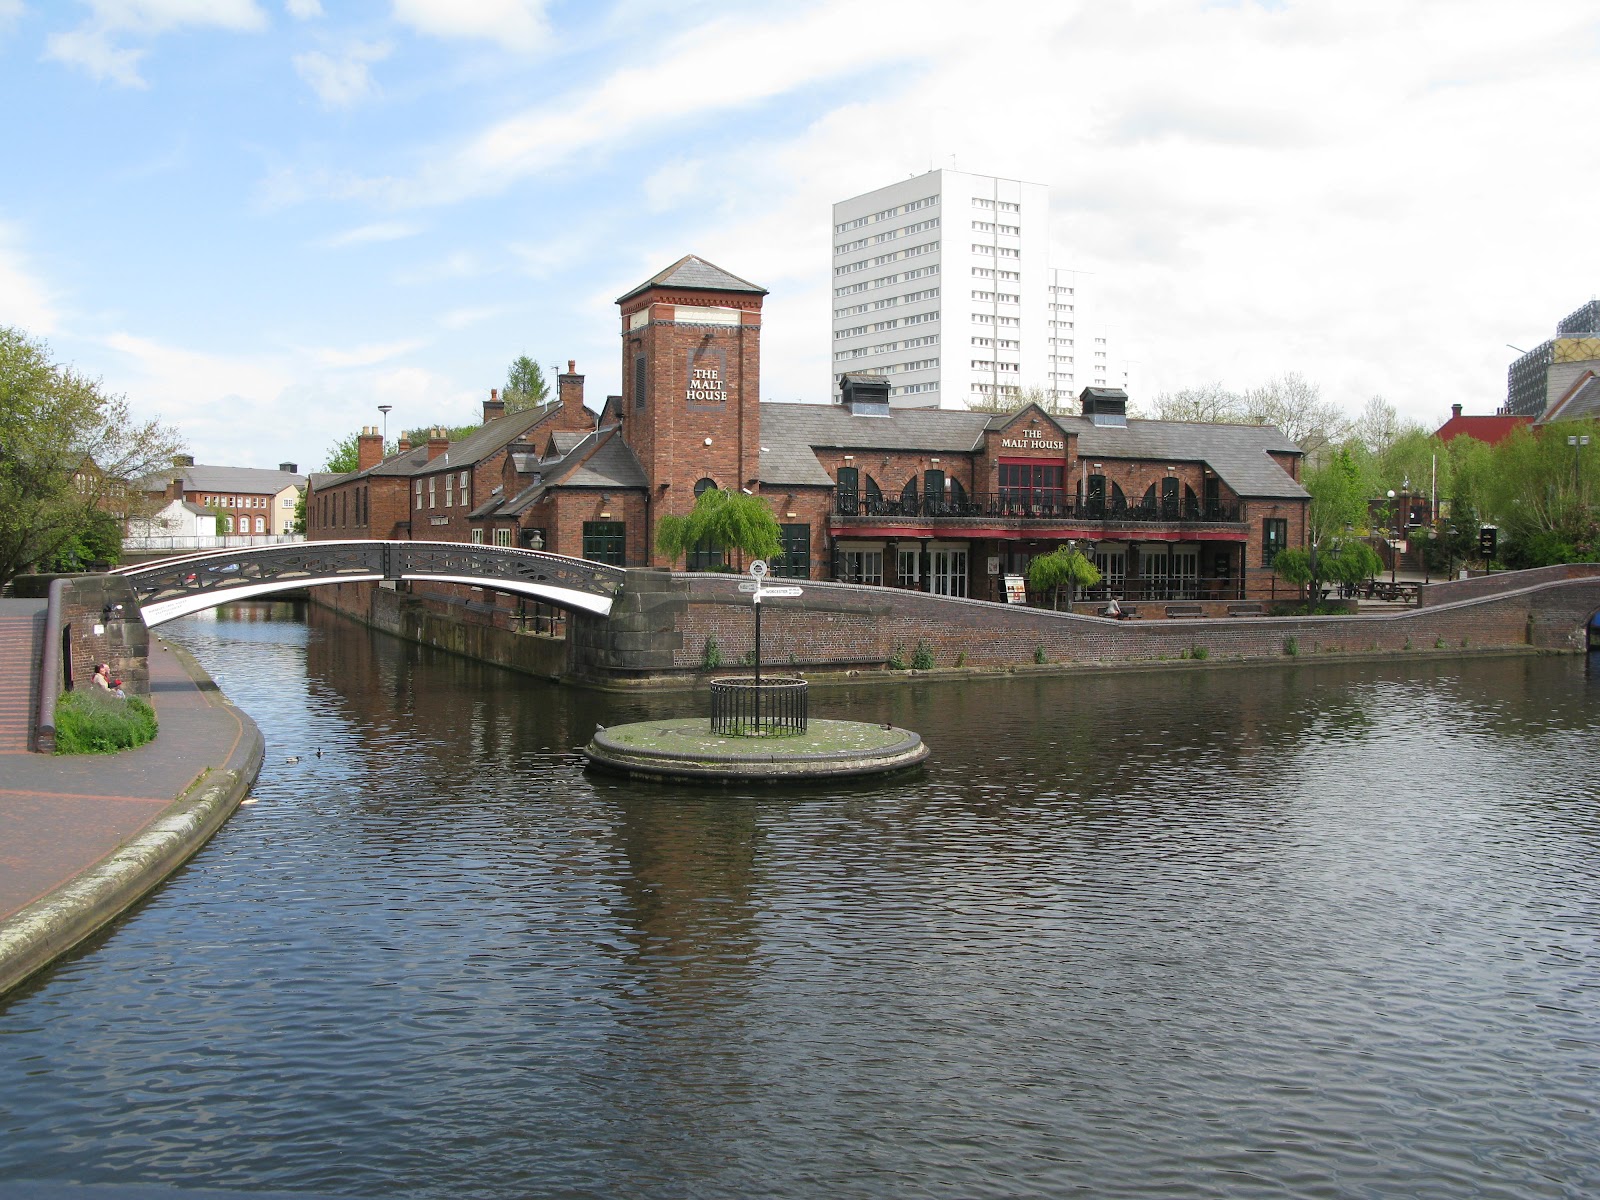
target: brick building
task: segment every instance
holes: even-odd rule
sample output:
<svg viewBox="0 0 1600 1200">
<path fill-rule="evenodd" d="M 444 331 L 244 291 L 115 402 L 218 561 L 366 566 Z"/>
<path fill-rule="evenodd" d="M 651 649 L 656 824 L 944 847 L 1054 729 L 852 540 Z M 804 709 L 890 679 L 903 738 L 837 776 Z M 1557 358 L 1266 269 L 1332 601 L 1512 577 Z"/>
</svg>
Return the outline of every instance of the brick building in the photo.
<svg viewBox="0 0 1600 1200">
<path fill-rule="evenodd" d="M 313 477 L 308 519 L 312 537 L 404 537 L 525 546 L 627 566 L 720 566 L 722 550 L 704 546 L 684 564 L 659 563 L 650 535 L 662 515 L 687 513 L 705 488 L 743 489 L 767 499 L 781 524 L 785 549 L 774 575 L 851 581 L 991 600 L 1004 598 L 1004 576 L 1024 574 L 1031 558 L 1067 542 L 1084 550 L 1101 566 L 1107 592 L 1127 598 L 1242 599 L 1270 594 L 1270 560 L 1281 548 L 1303 545 L 1306 493 L 1299 483 L 1301 450 L 1274 428 L 1129 419 L 1121 389 L 1086 388 L 1078 415 L 1058 416 L 1032 405 L 1007 414 L 891 408 L 885 378 L 847 375 L 831 404 L 778 404 L 759 401 L 762 288 L 690 255 L 618 298 L 623 389 L 594 415 L 582 406 L 582 380 L 569 363 L 556 403 L 508 418 L 486 405 L 484 426 L 454 446 L 438 439 L 383 460 L 376 430 L 362 436 L 362 469 L 343 477 Z"/>
<path fill-rule="evenodd" d="M 277 470 L 196 464 L 190 455 L 179 456 L 170 472 L 140 481 L 140 489 L 158 503 L 176 501 L 197 505 L 216 515 L 216 535 L 281 537 L 294 532 L 296 511 L 301 493 L 307 482 L 294 463 L 281 463 Z"/>
</svg>

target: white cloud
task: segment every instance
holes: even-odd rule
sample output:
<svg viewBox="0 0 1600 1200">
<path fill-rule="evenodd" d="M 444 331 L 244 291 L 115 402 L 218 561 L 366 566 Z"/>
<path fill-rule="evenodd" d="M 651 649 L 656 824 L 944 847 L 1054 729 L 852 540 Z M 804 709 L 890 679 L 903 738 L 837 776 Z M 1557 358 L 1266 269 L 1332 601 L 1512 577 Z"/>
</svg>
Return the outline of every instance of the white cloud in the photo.
<svg viewBox="0 0 1600 1200">
<path fill-rule="evenodd" d="M 495 41 L 509 49 L 523 52 L 537 50 L 545 45 L 550 34 L 542 0 L 394 0 L 392 10 L 394 19 L 424 34 L 438 37 Z"/>
<path fill-rule="evenodd" d="M 20 239 L 16 227 L 0 221 L 0 324 L 17 327 L 34 336 L 44 336 L 55 332 L 59 324 L 59 311 L 50 289 L 33 274 L 17 244 Z"/>
<path fill-rule="evenodd" d="M 316 244 L 323 248 L 340 248 L 348 246 L 397 241 L 417 236 L 422 232 L 422 227 L 413 223 L 397 221 L 382 221 L 355 227 L 319 240 Z"/>
<path fill-rule="evenodd" d="M 321 367 L 333 369 L 368 367 L 410 353 L 427 345 L 425 340 L 416 339 L 382 343 L 371 343 L 345 348 L 321 348 L 310 352 L 312 361 Z"/>
<path fill-rule="evenodd" d="M 324 13 L 319 0 L 285 0 L 284 8 L 288 15 L 299 20 L 309 20 L 323 17 Z"/>
<path fill-rule="evenodd" d="M 440 317 L 438 322 L 444 329 L 459 330 L 495 318 L 506 311 L 504 306 L 462 307 L 448 311 Z"/>
<path fill-rule="evenodd" d="M 317 50 L 295 55 L 293 61 L 296 71 L 328 108 L 350 107 L 377 94 L 368 65 L 389 57 L 392 47 L 385 43 L 354 43 L 337 57 Z"/>
<path fill-rule="evenodd" d="M 75 30 L 50 35 L 46 44 L 46 57 L 85 69 L 93 77 L 132 87 L 147 86 L 137 70 L 145 48 L 131 48 L 121 44 L 125 40 L 147 41 L 159 35 L 189 27 L 212 28 L 236 32 L 259 32 L 267 27 L 266 17 L 252 0 L 87 0 L 92 16 Z"/>
<path fill-rule="evenodd" d="M 6 32 L 10 26 L 18 20 L 24 11 L 22 0 L 0 0 L 0 33 Z"/>
</svg>

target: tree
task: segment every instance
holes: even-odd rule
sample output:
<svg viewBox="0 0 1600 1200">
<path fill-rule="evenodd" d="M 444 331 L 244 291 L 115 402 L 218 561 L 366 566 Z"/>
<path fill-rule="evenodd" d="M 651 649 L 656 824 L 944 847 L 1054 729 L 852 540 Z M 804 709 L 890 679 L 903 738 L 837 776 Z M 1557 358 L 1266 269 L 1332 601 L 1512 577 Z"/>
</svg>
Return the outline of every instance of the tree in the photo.
<svg viewBox="0 0 1600 1200">
<path fill-rule="evenodd" d="M 120 518 L 141 514 L 151 507 L 136 489 L 137 481 L 168 468 L 185 445 L 176 430 L 155 421 L 136 421 L 123 397 L 105 394 L 100 383 L 52 362 L 46 345 L 11 327 L 0 327 L 0 586 L 31 566 L 53 563 L 64 551 L 72 561 L 81 561 L 80 550 L 94 558 L 105 557 L 108 528 L 114 527 L 120 543 Z"/>
<path fill-rule="evenodd" d="M 1354 423 L 1351 432 L 1373 455 L 1381 457 L 1401 434 L 1401 426 L 1398 411 L 1395 406 L 1379 395 L 1374 395 Z"/>
<path fill-rule="evenodd" d="M 1037 592 L 1049 591 L 1052 596 L 1053 608 L 1060 609 L 1060 591 L 1063 586 L 1067 588 L 1067 611 L 1071 613 L 1075 588 L 1080 587 L 1092 587 L 1101 580 L 1101 572 L 1082 552 L 1061 546 L 1046 554 L 1035 557 L 1030 563 L 1027 576 L 1029 585 Z"/>
<path fill-rule="evenodd" d="M 324 465 L 324 470 L 331 473 L 342 474 L 357 470 L 359 465 L 359 433 L 351 433 L 330 447 Z"/>
<path fill-rule="evenodd" d="M 1347 435 L 1350 423 L 1343 411 L 1334 403 L 1322 400 L 1319 386 L 1307 380 L 1297 372 L 1288 372 L 1246 393 L 1243 399 L 1243 418 L 1246 423 L 1273 425 L 1301 448 L 1310 462 L 1316 463 L 1339 441 Z"/>
<path fill-rule="evenodd" d="M 1154 417 L 1161 420 L 1200 423 L 1239 423 L 1243 421 L 1244 397 L 1223 387 L 1219 381 L 1204 385 L 1156 395 L 1152 403 Z"/>
<path fill-rule="evenodd" d="M 708 488 L 697 499 L 694 509 L 686 516 L 666 515 L 658 522 L 656 542 L 658 551 L 673 561 L 696 547 L 707 546 L 736 549 L 753 558 L 770 559 L 783 553 L 780 526 L 765 500 L 747 493 Z"/>
<path fill-rule="evenodd" d="M 504 410 L 508 414 L 545 404 L 550 394 L 542 368 L 527 355 L 521 355 L 510 364 L 503 392 Z"/>
</svg>

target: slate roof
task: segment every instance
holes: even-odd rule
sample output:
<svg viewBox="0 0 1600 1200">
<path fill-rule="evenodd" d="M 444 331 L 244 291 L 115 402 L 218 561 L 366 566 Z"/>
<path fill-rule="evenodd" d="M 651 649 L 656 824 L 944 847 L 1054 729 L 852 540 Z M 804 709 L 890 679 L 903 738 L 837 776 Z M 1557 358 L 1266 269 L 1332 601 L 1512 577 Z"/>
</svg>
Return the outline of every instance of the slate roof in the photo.
<svg viewBox="0 0 1600 1200">
<path fill-rule="evenodd" d="M 649 480 L 637 458 L 621 437 L 620 427 L 614 426 L 586 434 L 562 456 L 541 461 L 537 466 L 539 482 L 531 484 L 512 496 L 496 495 L 470 512 L 471 520 L 491 517 L 510 518 L 519 516 L 555 487 L 578 488 L 647 489 Z"/>
<path fill-rule="evenodd" d="M 429 462 L 426 443 L 413 447 L 406 453 L 393 455 L 365 470 L 342 474 L 314 473 L 309 477 L 313 487 L 318 490 L 360 478 L 426 475 L 434 472 L 469 467 L 490 456 L 525 434 L 542 420 L 560 407 L 559 399 L 487 422 Z"/>
<path fill-rule="evenodd" d="M 1593 371 L 1585 371 L 1549 408 L 1536 422 L 1541 426 L 1560 421 L 1592 419 L 1600 418 L 1600 377 Z"/>
<path fill-rule="evenodd" d="M 208 465 L 178 467 L 151 475 L 140 481 L 140 489 L 146 491 L 163 491 L 173 478 L 182 479 L 185 492 L 261 495 L 275 495 L 290 486 L 304 487 L 307 476 L 277 470 Z"/>
<path fill-rule="evenodd" d="M 885 416 L 856 416 L 841 405 L 763 403 L 761 407 L 761 483 L 773 486 L 831 486 L 833 481 L 814 454 L 815 448 L 969 454 L 981 448 L 984 432 L 1011 424 L 1016 415 L 928 409 L 893 409 Z M 1086 417 L 1050 415 L 1065 432 L 1077 434 L 1079 457 L 1206 462 L 1233 491 L 1244 497 L 1305 498 L 1308 494 L 1268 454 L 1269 450 L 1299 455 L 1301 449 L 1273 427 L 1175 422 L 1130 419 L 1126 427 L 1096 426 Z"/>
<path fill-rule="evenodd" d="M 616 303 L 620 304 L 652 287 L 662 287 L 682 290 L 740 292 L 761 295 L 768 294 L 766 289 L 734 275 L 715 265 L 694 255 L 687 255 L 617 299 Z"/>
</svg>

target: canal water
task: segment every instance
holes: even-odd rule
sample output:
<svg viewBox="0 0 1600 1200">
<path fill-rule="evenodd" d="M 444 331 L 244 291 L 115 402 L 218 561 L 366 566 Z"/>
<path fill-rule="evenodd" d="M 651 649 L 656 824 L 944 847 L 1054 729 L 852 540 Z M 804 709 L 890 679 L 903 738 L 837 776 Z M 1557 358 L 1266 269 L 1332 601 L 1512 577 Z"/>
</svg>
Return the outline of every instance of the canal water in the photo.
<svg viewBox="0 0 1600 1200">
<path fill-rule="evenodd" d="M 1600 683 L 1580 657 L 1434 660 L 857 686 L 816 693 L 814 715 L 892 721 L 923 732 L 934 757 L 913 777 L 781 791 L 650 786 L 585 775 L 576 751 L 597 724 L 694 711 L 695 697 L 621 698 L 570 691 L 376 635 L 325 612 L 263 603 L 166 626 L 262 726 L 270 749 L 255 797 L 184 871 L 95 943 L 0 1004 L 0 1178 L 394 1197 L 1001 1197 L 1585 1197 L 1600 1193 Z"/>
</svg>

